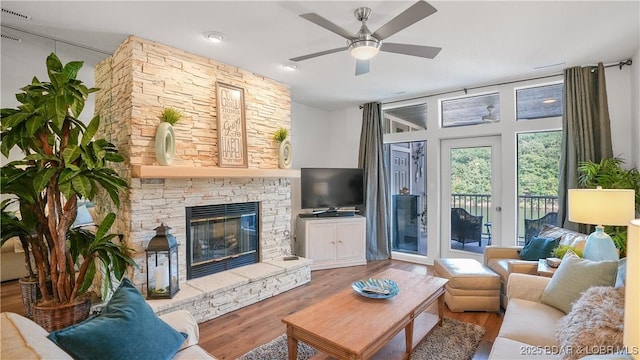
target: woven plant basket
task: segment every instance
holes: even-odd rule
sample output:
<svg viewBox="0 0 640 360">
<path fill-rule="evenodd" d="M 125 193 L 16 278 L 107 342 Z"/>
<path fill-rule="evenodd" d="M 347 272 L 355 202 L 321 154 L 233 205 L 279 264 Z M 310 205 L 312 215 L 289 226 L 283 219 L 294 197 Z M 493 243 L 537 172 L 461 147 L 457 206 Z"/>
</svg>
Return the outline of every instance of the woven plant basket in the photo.
<svg viewBox="0 0 640 360">
<path fill-rule="evenodd" d="M 42 298 L 41 293 L 39 288 L 39 284 L 38 280 L 27 277 L 19 279 L 19 283 L 21 288 L 21 292 L 23 305 L 25 309 L 25 316 L 30 319 L 34 318 L 33 317 L 33 312 L 32 307 Z"/>
<path fill-rule="evenodd" d="M 81 322 L 89 317 L 91 305 L 91 298 L 89 297 L 76 300 L 76 302 L 69 304 L 50 306 L 39 304 L 33 306 L 33 320 L 39 325 L 49 332 L 68 327 L 69 326 Z"/>
</svg>

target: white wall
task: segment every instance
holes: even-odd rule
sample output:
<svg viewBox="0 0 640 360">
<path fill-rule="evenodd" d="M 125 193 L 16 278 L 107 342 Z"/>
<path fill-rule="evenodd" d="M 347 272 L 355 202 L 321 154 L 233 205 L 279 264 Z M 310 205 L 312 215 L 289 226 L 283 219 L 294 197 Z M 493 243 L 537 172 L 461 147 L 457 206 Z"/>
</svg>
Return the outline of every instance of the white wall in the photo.
<svg viewBox="0 0 640 360">
<path fill-rule="evenodd" d="M 304 167 L 357 167 L 362 113 L 358 107 L 334 111 L 327 111 L 302 104 L 292 102 L 291 111 L 291 138 L 293 151 L 292 168 L 298 169 Z"/>
<path fill-rule="evenodd" d="M 606 79 L 607 95 L 609 107 L 609 113 L 611 121 L 611 131 L 613 151 L 613 156 L 618 156 L 625 160 L 625 167 L 632 165 L 635 161 L 633 146 L 634 132 L 629 130 L 633 128 L 633 118 L 636 123 L 638 118 L 633 116 L 632 99 L 632 77 L 633 69 L 628 66 L 624 66 L 621 70 L 617 67 L 607 68 L 605 75 Z M 635 153 L 638 153 L 636 148 Z"/>
<path fill-rule="evenodd" d="M 631 104 L 632 108 L 631 115 L 631 130 L 632 134 L 631 145 L 631 158 L 629 164 L 633 167 L 640 168 L 640 46 L 633 57 L 633 62 L 631 68 Z"/>
<path fill-rule="evenodd" d="M 358 167 L 358 161 L 362 120 L 362 110 L 357 107 L 340 110 L 330 112 L 332 134 L 330 140 L 332 151 L 333 167 Z"/>
</svg>

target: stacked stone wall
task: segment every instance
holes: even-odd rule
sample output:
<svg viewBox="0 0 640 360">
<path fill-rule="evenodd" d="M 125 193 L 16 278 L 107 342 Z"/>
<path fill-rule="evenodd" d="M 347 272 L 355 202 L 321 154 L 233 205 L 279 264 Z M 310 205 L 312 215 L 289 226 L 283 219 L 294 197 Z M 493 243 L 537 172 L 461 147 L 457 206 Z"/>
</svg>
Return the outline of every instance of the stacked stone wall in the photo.
<svg viewBox="0 0 640 360">
<path fill-rule="evenodd" d="M 116 52 L 96 67 L 96 86 L 101 89 L 96 95 L 96 111 L 102 118 L 100 133 L 116 145 L 127 160 L 115 168 L 129 182 L 130 188 L 120 196 L 121 208 L 114 207 L 105 194 L 100 194 L 98 201 L 98 213 L 103 215 L 113 210 L 118 216 L 112 231 L 124 234 L 125 241 L 134 251 L 134 257 L 139 266 L 130 276 L 142 291 L 146 282 L 145 247 L 155 234 L 154 229 L 163 222 L 170 226 L 179 243 L 181 281 L 186 281 L 186 248 L 185 207 L 192 206 L 253 201 L 260 201 L 261 261 L 274 259 L 290 252 L 291 196 L 291 181 L 285 178 L 140 179 L 131 177 L 131 165 L 158 165 L 155 156 L 155 135 L 164 107 L 174 107 L 185 115 L 174 127 L 176 138 L 176 155 L 173 165 L 208 167 L 218 167 L 216 88 L 217 81 L 244 89 L 248 167 L 255 169 L 278 169 L 277 144 L 271 139 L 278 128 L 290 129 L 290 91 L 288 87 L 275 81 L 238 68 L 134 36 L 123 42 Z"/>
</svg>

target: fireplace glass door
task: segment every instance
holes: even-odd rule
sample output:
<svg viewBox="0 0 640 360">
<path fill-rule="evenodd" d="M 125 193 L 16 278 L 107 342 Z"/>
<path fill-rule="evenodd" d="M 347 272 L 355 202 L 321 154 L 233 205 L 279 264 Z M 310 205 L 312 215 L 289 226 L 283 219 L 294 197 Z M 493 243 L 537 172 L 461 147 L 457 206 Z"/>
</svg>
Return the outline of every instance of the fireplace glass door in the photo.
<svg viewBox="0 0 640 360">
<path fill-rule="evenodd" d="M 232 256 L 244 255 L 250 253 L 255 253 L 257 246 L 257 239 L 255 229 L 255 214 L 245 214 L 226 217 L 219 217 L 208 219 L 194 220 L 191 224 L 191 233 L 193 248 L 192 261 L 192 265 L 197 265 L 226 258 Z"/>
<path fill-rule="evenodd" d="M 259 236 L 257 218 L 258 208 L 257 203 L 248 203 L 244 204 L 214 205 L 203 207 L 187 208 L 188 233 L 187 238 L 187 279 L 195 278 L 258 262 L 259 257 L 258 252 Z"/>
</svg>

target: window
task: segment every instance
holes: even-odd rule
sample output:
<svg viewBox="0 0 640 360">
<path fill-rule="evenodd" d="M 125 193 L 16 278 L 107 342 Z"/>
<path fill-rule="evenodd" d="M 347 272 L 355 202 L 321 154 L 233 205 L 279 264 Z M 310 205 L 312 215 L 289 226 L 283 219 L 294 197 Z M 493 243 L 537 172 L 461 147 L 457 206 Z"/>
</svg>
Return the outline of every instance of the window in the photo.
<svg viewBox="0 0 640 360">
<path fill-rule="evenodd" d="M 541 86 L 518 89 L 516 91 L 516 100 L 517 120 L 531 120 L 536 119 L 562 116 L 563 106 L 563 83 Z"/>
<path fill-rule="evenodd" d="M 544 132 L 522 133 L 517 134 L 517 170 L 518 192 L 518 233 L 519 243 L 523 244 L 545 223 L 555 224 L 555 215 L 558 210 L 558 190 L 559 166 L 561 151 L 561 131 L 542 131 Z"/>
<path fill-rule="evenodd" d="M 491 94 L 482 95 L 446 100 L 441 101 L 442 119 L 442 127 L 448 127 L 472 125 L 478 124 L 499 122 L 500 108 L 499 99 L 499 93 L 493 93 Z"/>
<path fill-rule="evenodd" d="M 423 130 L 427 130 L 427 108 L 426 104 L 418 104 L 416 105 L 406 106 L 390 109 L 385 109 L 383 112 L 385 133 L 396 133 Z"/>
</svg>

